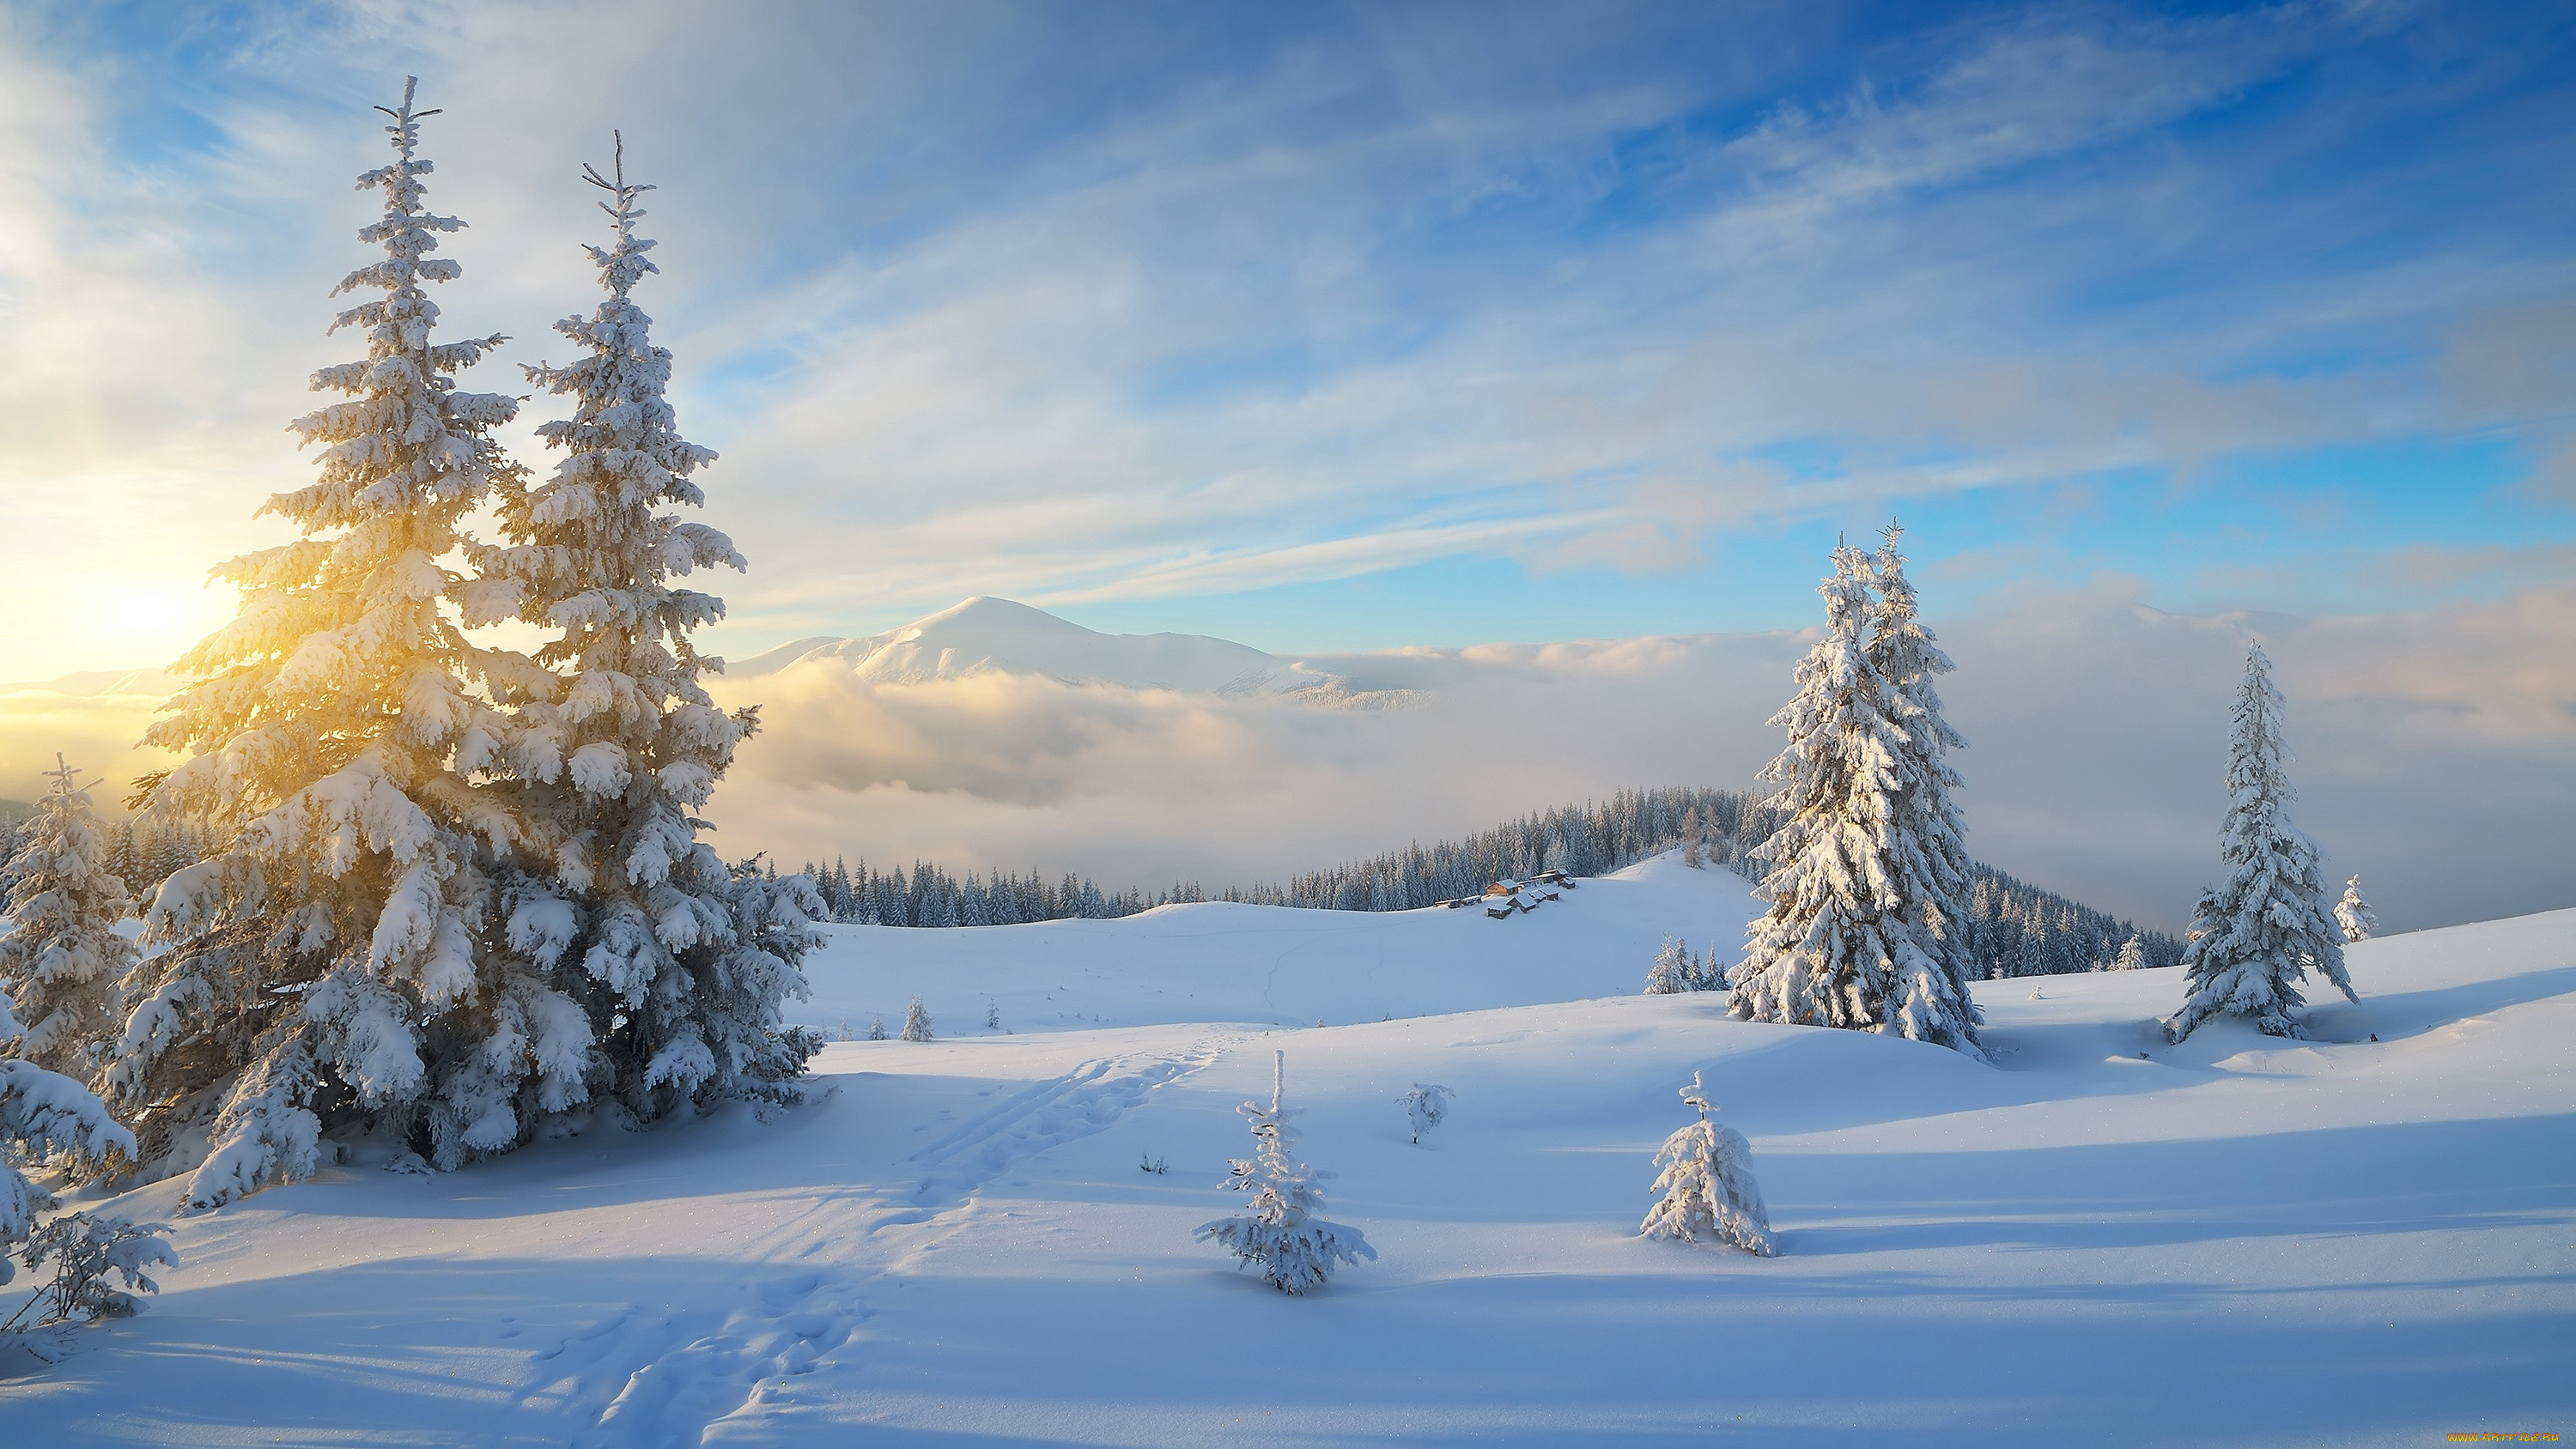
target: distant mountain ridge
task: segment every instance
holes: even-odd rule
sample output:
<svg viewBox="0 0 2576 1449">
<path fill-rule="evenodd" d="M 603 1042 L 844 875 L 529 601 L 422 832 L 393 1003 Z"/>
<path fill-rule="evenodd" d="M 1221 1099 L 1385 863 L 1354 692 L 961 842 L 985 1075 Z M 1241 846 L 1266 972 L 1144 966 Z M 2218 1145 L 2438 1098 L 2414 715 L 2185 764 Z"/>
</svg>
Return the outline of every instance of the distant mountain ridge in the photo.
<svg viewBox="0 0 2576 1449">
<path fill-rule="evenodd" d="M 799 640 L 728 665 L 725 678 L 736 681 L 807 669 L 827 669 L 868 685 L 920 684 L 994 674 L 1041 677 L 1072 685 L 1099 685 L 1236 698 L 1273 697 L 1330 709 L 1400 708 L 1419 698 L 1415 691 L 1356 688 L 1341 675 L 1232 641 L 1190 634 L 1103 634 L 1015 601 L 979 595 L 893 631 L 860 638 L 817 637 Z"/>
</svg>

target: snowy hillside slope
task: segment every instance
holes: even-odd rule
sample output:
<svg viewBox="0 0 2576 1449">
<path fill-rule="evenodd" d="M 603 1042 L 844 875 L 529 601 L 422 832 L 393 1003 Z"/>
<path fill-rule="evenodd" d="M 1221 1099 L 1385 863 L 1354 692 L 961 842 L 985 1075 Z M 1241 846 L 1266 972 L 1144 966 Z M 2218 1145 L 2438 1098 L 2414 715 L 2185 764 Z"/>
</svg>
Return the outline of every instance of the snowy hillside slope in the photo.
<svg viewBox="0 0 2576 1449">
<path fill-rule="evenodd" d="M 806 639 L 727 665 L 728 679 L 755 678 L 797 667 L 840 668 L 864 684 L 912 684 L 992 673 L 1035 675 L 1070 683 L 1223 695 L 1283 695 L 1335 686 L 1335 676 L 1245 645 L 1211 637 L 1165 633 L 1149 635 L 1104 635 L 1014 601 L 978 596 L 888 633 L 855 639 Z"/>
<path fill-rule="evenodd" d="M 790 1011 L 795 1020 L 834 1031 L 879 1015 L 896 1024 L 910 995 L 919 994 L 947 1033 L 980 1032 L 989 1007 L 1014 1032 L 1203 1021 L 1307 1027 L 1638 992 L 1664 935 L 1678 934 L 1699 951 L 1714 944 L 1729 962 L 1739 953 L 1746 923 L 1761 910 L 1741 878 L 1724 869 L 1688 869 L 1670 853 L 1576 887 L 1530 913 L 1496 921 L 1473 909 L 1367 913 L 1210 903 L 1168 906 L 1117 920 L 1071 920 L 960 930 L 830 925 L 831 947 L 807 960 L 814 999 Z"/>
<path fill-rule="evenodd" d="M 601 1129 L 447 1177 L 404 1177 L 355 1163 L 180 1225 L 185 1267 L 144 1317 L 89 1332 L 83 1353 L 0 1387 L 12 1443 L 719 1444 L 877 1442 L 1172 1444 L 1216 1442 L 2426 1444 L 2456 1430 L 2561 1430 L 2576 1409 L 2576 910 L 2371 941 L 2351 952 L 2362 1003 L 2316 1008 L 2317 1042 L 2276 1042 L 2222 1025 L 2167 1049 L 2151 1022 L 2181 998 L 2175 971 L 2026 979 L 1982 987 L 1997 1065 L 1899 1039 L 1729 1021 L 1713 996 L 1594 996 L 1587 966 L 1567 965 L 1570 1000 L 1376 1021 L 1393 988 L 1436 1010 L 1447 992 L 1514 994 L 1550 953 L 1486 945 L 1547 921 L 1458 922 L 1471 954 L 1415 949 L 1418 917 L 1260 913 L 1309 995 L 1265 1012 L 1256 945 L 1214 945 L 1196 985 L 1219 1024 L 1164 1017 L 1190 962 L 1156 919 L 908 934 L 1014 943 L 897 959 L 870 933 L 838 932 L 820 1004 L 907 992 L 1010 1006 L 1052 970 L 1074 1009 L 1128 1025 L 829 1046 L 815 1065 L 829 1098 L 764 1122 L 741 1110 L 646 1135 Z M 1308 1299 L 1283 1299 L 1189 1236 L 1236 1203 L 1215 1184 L 1249 1141 L 1233 1105 L 1266 1089 L 1275 1047 L 1335 1219 L 1361 1228 L 1381 1254 Z M 1774 1260 L 1637 1238 L 1656 1144 L 1684 1119 L 1675 1091 L 1696 1069 L 1753 1149 L 1784 1255 Z M 1415 1080 L 1456 1088 L 1452 1118 L 1413 1148 L 1396 1097 Z M 1663 882 L 1669 858 L 1640 869 L 1633 899 L 1667 888 L 1705 917 L 1725 876 Z M 1383 948 L 1307 934 L 1316 918 L 1389 933 Z M 125 1211 L 167 1212 L 176 1187 L 132 1193 Z M 1352 1025 L 1264 1029 L 1309 1011 Z M 906 984 L 935 961 L 952 980 Z"/>
</svg>

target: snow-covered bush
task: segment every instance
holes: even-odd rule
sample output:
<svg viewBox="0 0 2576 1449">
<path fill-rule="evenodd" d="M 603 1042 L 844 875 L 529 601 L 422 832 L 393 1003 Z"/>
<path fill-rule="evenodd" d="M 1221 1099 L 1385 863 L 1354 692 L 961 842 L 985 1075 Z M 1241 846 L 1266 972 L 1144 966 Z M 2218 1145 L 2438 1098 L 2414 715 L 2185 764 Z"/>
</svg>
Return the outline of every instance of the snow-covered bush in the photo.
<svg viewBox="0 0 2576 1449">
<path fill-rule="evenodd" d="M 28 1179 L 19 1164 L 36 1159 L 71 1156 L 98 1162 L 135 1156 L 135 1136 L 110 1116 L 103 1102 L 77 1081 L 22 1059 L 0 1059 L 0 1285 L 13 1279 L 9 1252 L 37 1232 L 37 1215 L 58 1205 L 54 1196 Z M 0 1043 L 18 1038 L 19 1030 L 4 1001 L 0 1001 Z"/>
<path fill-rule="evenodd" d="M 147 787 L 147 820 L 187 820 L 209 832 L 212 855 L 164 882 L 147 917 L 147 935 L 172 947 L 137 970 L 109 1082 L 136 1125 L 147 1171 L 215 1168 L 189 1195 L 207 1203 L 308 1170 L 323 1108 L 356 1123 L 408 1123 L 466 1087 L 481 1104 L 493 1070 L 544 1077 L 558 1096 L 576 1095 L 588 1041 L 527 1033 L 526 1003 L 540 991 L 476 949 L 489 927 L 496 884 L 484 863 L 528 833 L 502 789 L 484 782 L 512 731 L 477 681 L 499 689 L 520 666 L 469 641 L 455 613 L 464 581 L 443 564 L 461 544 L 460 524 L 513 468 L 488 433 L 517 411 L 509 396 L 458 392 L 454 375 L 506 339 L 431 340 L 440 312 L 425 288 L 457 277 L 457 263 L 430 255 L 462 222 L 426 212 L 412 81 L 388 113 L 395 161 L 358 179 L 383 195 L 382 216 L 359 234 L 382 254 L 343 279 L 338 291 L 378 295 L 341 313 L 333 325 L 363 332 L 367 355 L 314 373 L 313 388 L 342 396 L 291 425 L 320 451 L 317 480 L 266 505 L 301 528 L 301 540 L 236 558 L 215 571 L 242 590 L 239 614 L 178 663 L 199 681 L 174 698 L 146 742 L 190 757 Z"/>
<path fill-rule="evenodd" d="M 927 1042 L 932 1040 L 933 1019 L 926 1009 L 920 997 L 916 995 L 909 1000 L 902 1030 L 902 1039 L 909 1042 Z"/>
<path fill-rule="evenodd" d="M 1963 920 L 1948 883 L 1964 874 L 1958 815 L 1946 792 L 1957 780 L 1941 753 L 1959 742 L 1942 721 L 1928 678 L 1949 666 L 1917 623 L 1890 528 L 1889 545 L 1875 561 L 1855 547 L 1837 546 L 1833 574 L 1820 587 L 1827 606 L 1827 633 L 1796 668 L 1798 695 L 1771 720 L 1789 739 L 1762 777 L 1782 787 L 1768 804 L 1783 817 L 1779 829 L 1751 854 L 1771 865 L 1756 891 L 1770 906 L 1749 928 L 1745 958 L 1734 979 L 1730 1008 L 1738 1018 L 1894 1033 L 1979 1055 L 1976 1008 L 1967 991 L 1968 955 L 1946 934 L 1950 920 Z M 1886 596 L 1873 604 L 1873 580 Z"/>
<path fill-rule="evenodd" d="M 2370 937 L 2378 927 L 2377 917 L 2362 893 L 2359 874 L 2349 878 L 2343 894 L 2335 909 L 2335 918 L 2347 944 L 2357 943 Z"/>
<path fill-rule="evenodd" d="M 114 929 L 135 907 L 125 882 L 106 867 L 110 841 L 74 771 L 59 755 L 52 786 L 39 803 L 22 847 L 0 873 L 9 928 L 0 937 L 0 987 L 24 1033 L 15 1045 L 17 1057 L 88 1082 L 99 1074 L 102 1056 L 121 1025 L 116 1007 L 120 986 L 137 959 L 135 947 Z"/>
<path fill-rule="evenodd" d="M 42 1273 L 50 1263 L 52 1279 L 0 1329 L 0 1333 L 13 1329 L 31 1312 L 35 1324 L 134 1316 L 143 1307 L 135 1292 L 156 1293 L 159 1285 L 145 1273 L 154 1266 L 178 1268 L 179 1257 L 163 1236 L 170 1225 L 156 1222 L 138 1224 L 124 1218 L 75 1212 L 52 1219 L 30 1237 L 20 1257 L 28 1268 Z M 123 1283 L 122 1290 L 112 1285 L 111 1273 Z"/>
<path fill-rule="evenodd" d="M 1699 1072 L 1681 1093 L 1684 1103 L 1697 1109 L 1699 1120 L 1671 1134 L 1654 1159 L 1662 1169 L 1651 1190 L 1661 1195 L 1640 1226 L 1642 1236 L 1726 1243 L 1763 1257 L 1777 1252 L 1759 1189 L 1750 1171 L 1750 1147 L 1740 1133 L 1708 1119 L 1713 1106 L 1706 1099 Z"/>
<path fill-rule="evenodd" d="M 867 1040 L 874 1041 L 884 1041 L 890 1039 L 888 1031 L 881 1015 L 872 1018 L 867 1035 Z"/>
<path fill-rule="evenodd" d="M 1416 1083 L 1400 1101 L 1405 1106 L 1411 1130 L 1411 1143 L 1418 1145 L 1423 1134 L 1438 1126 L 1445 1118 L 1455 1094 L 1445 1085 Z"/>
<path fill-rule="evenodd" d="M 2305 1002 L 2298 985 L 2312 968 L 2356 1002 L 2343 958 L 2343 933 L 2330 910 L 2319 870 L 2322 853 L 2291 821 L 2285 809 L 2295 795 L 2284 768 L 2288 753 L 2281 727 L 2284 699 L 2270 681 L 2268 658 L 2258 643 L 2251 647 L 2232 713 L 2230 757 L 2226 777 L 2230 801 L 2220 837 L 2227 879 L 2203 894 L 2194 911 L 2185 954 L 2187 1000 L 2167 1025 L 2170 1038 L 2178 1043 L 2209 1018 L 2226 1014 L 2250 1019 L 2265 1034 L 2293 1037 L 2303 1034 L 2289 1013 Z"/>
<path fill-rule="evenodd" d="M 1231 1176 L 1222 1187 L 1254 1194 L 1249 1212 L 1200 1225 L 1195 1239 L 1212 1240 L 1236 1254 L 1242 1265 L 1257 1265 L 1268 1283 L 1291 1296 L 1323 1286 L 1337 1266 L 1377 1257 L 1358 1229 L 1322 1220 L 1323 1195 L 1314 1182 L 1328 1176 L 1294 1160 L 1293 1148 L 1299 1133 L 1287 1123 L 1297 1113 L 1283 1107 L 1284 1053 L 1274 1052 L 1274 1093 L 1268 1106 L 1249 1100 L 1236 1109 L 1249 1121 L 1257 1145 L 1254 1158 L 1230 1160 Z"/>
</svg>

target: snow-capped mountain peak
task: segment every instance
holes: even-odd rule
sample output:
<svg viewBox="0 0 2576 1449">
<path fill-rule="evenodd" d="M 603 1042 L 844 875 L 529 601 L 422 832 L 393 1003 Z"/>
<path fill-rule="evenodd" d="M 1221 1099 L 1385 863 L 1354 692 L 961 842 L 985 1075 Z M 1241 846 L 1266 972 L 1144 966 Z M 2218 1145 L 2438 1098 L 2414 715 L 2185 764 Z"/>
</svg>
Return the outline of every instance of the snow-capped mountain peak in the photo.
<svg viewBox="0 0 2576 1449">
<path fill-rule="evenodd" d="M 1226 696 L 1310 696 L 1308 702 L 1346 705 L 1356 701 L 1340 677 L 1302 661 L 1283 658 L 1243 644 L 1206 636 L 1169 633 L 1142 635 L 1100 633 L 1015 601 L 979 595 L 887 633 L 859 638 L 803 639 L 728 666 L 727 675 L 737 679 L 811 668 L 842 669 L 866 685 L 914 684 L 994 673 L 1047 677 L 1069 684 L 1093 684 Z"/>
</svg>

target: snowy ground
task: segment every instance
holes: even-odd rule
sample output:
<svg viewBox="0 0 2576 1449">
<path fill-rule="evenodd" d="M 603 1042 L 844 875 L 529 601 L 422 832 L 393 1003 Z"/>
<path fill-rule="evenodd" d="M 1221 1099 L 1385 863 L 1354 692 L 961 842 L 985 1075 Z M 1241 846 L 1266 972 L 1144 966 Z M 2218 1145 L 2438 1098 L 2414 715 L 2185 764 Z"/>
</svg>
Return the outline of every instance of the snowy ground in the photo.
<svg viewBox="0 0 2576 1449">
<path fill-rule="evenodd" d="M 402 1177 L 353 1165 L 181 1225 L 186 1266 L 144 1318 L 91 1331 L 80 1355 L 0 1388 L 0 1438 L 15 1443 L 1001 1443 L 1390 1442 L 2436 1443 L 2456 1431 L 2576 1429 L 2576 910 L 2371 942 L 2351 954 L 2364 1002 L 2318 1009 L 2319 1043 L 2290 1045 L 2219 1027 L 2168 1050 L 2148 1024 L 2179 999 L 2172 971 L 1988 984 L 1996 1068 L 1900 1040 L 1728 1022 L 1713 998 L 1627 996 L 1665 930 L 1728 943 L 1748 908 L 1734 878 L 1662 859 L 1521 921 L 1187 907 L 1123 921 L 919 933 L 846 930 L 817 974 L 816 1020 L 889 1016 L 917 989 L 954 1038 L 832 1045 L 817 1064 L 830 1099 L 764 1124 L 739 1111 L 651 1135 L 590 1134 L 447 1177 Z M 1280 1047 L 1311 1162 L 1334 1171 L 1332 1217 L 1361 1227 L 1381 1254 L 1309 1300 L 1282 1299 L 1189 1235 L 1234 1202 L 1214 1185 L 1249 1140 L 1232 1106 L 1265 1088 Z M 1753 1147 L 1785 1255 L 1775 1260 L 1634 1238 L 1658 1141 L 1685 1118 L 1673 1091 L 1697 1068 Z M 1397 1094 L 1417 1079 L 1456 1087 L 1458 1108 L 1425 1149 L 1408 1146 Z M 167 1185 L 135 1193 L 126 1208 L 167 1211 Z M 1015 1035 L 979 1029 L 989 999 Z"/>
</svg>

